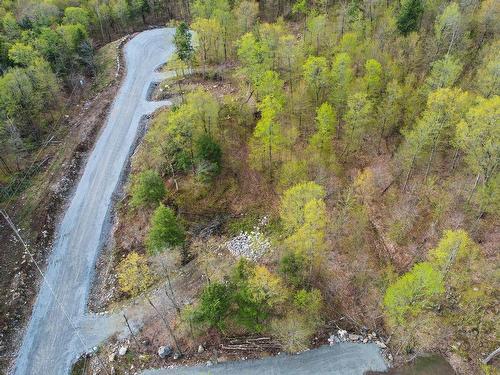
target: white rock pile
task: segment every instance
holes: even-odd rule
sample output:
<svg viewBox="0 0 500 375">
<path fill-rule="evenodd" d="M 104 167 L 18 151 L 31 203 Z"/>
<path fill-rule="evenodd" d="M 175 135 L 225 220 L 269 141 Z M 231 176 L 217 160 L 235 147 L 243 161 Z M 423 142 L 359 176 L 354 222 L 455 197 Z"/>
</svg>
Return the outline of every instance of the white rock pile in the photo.
<svg viewBox="0 0 500 375">
<path fill-rule="evenodd" d="M 242 232 L 238 235 L 227 242 L 226 246 L 231 253 L 232 254 L 237 257 L 244 257 L 253 261 L 257 261 L 271 249 L 271 243 L 261 231 L 261 228 L 267 225 L 269 221 L 268 217 L 264 216 L 253 229 L 251 232 Z"/>
</svg>

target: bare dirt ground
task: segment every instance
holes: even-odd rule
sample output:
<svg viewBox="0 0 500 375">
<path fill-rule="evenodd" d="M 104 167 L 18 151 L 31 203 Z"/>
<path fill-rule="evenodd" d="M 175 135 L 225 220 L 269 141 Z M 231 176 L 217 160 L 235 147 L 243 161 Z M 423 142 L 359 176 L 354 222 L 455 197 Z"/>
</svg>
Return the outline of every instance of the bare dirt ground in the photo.
<svg viewBox="0 0 500 375">
<path fill-rule="evenodd" d="M 69 129 L 61 139 L 55 139 L 39 159 L 46 160 L 39 174 L 35 176 L 31 186 L 18 198 L 11 202 L 7 210 L 21 230 L 21 234 L 29 244 L 37 262 L 44 265 L 52 247 L 55 226 L 79 177 L 81 168 L 88 155 L 107 116 L 111 104 L 115 96 L 125 70 L 121 61 L 119 70 L 116 64 L 116 55 L 122 62 L 121 49 L 122 44 L 127 38 L 123 38 L 110 45 L 111 63 L 105 74 L 111 75 L 106 80 L 106 85 L 99 88 L 97 94 L 91 80 L 80 94 L 67 105 L 67 113 L 63 114 L 63 125 Z M 0 253 L 0 262 L 2 269 L 0 280 L 0 290 L 7 291 L 0 294 L 0 373 L 6 373 L 14 357 L 15 352 L 20 343 L 22 331 L 30 315 L 40 280 L 40 276 L 24 250 L 2 218 L 0 225 L 0 243 L 3 244 Z"/>
</svg>

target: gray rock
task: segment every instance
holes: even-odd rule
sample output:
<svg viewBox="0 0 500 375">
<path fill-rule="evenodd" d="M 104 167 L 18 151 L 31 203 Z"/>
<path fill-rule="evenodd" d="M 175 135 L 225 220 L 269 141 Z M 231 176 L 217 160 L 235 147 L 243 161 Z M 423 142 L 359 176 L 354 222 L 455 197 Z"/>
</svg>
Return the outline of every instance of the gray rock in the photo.
<svg viewBox="0 0 500 375">
<path fill-rule="evenodd" d="M 198 348 L 198 353 L 203 353 L 205 349 L 204 349 L 203 345 L 200 344 Z"/>
<path fill-rule="evenodd" d="M 126 346 L 121 346 L 118 351 L 118 355 L 120 356 L 124 356 L 127 352 L 128 351 L 128 347 Z"/>
<path fill-rule="evenodd" d="M 382 349 L 386 349 L 387 348 L 386 344 L 381 341 L 377 341 L 375 342 L 377 346 L 378 346 Z"/>
<path fill-rule="evenodd" d="M 210 360 L 206 362 L 206 366 L 209 367 L 213 365 L 212 360 L 211 362 Z"/>
<path fill-rule="evenodd" d="M 348 336 L 350 341 L 358 341 L 362 339 L 362 336 L 354 334 L 349 334 Z"/>
<path fill-rule="evenodd" d="M 173 359 L 176 360 L 181 358 L 181 354 L 179 352 L 175 352 L 173 355 Z"/>
<path fill-rule="evenodd" d="M 161 359 L 168 357 L 173 354 L 173 349 L 169 346 L 160 346 L 158 350 L 158 354 Z"/>
<path fill-rule="evenodd" d="M 345 330 L 340 329 L 337 331 L 337 335 L 341 342 L 342 341 L 346 341 L 348 337 L 347 331 Z"/>
<path fill-rule="evenodd" d="M 332 334 L 328 339 L 329 345 L 332 346 L 341 342 L 341 340 L 336 335 Z"/>
</svg>

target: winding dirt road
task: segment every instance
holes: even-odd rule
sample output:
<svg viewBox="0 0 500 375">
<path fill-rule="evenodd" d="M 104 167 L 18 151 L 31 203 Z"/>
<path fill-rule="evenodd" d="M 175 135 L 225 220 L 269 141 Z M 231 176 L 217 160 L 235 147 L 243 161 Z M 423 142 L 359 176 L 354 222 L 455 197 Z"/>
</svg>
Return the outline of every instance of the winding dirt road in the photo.
<svg viewBox="0 0 500 375">
<path fill-rule="evenodd" d="M 172 39 L 175 29 L 163 29 L 143 31 L 125 45 L 126 76 L 115 99 L 106 124 L 91 154 L 66 212 L 58 229 L 54 247 L 46 271 L 46 280 L 42 284 L 15 363 L 14 375 L 65 375 L 69 373 L 71 365 L 79 355 L 105 339 L 110 332 L 99 327 L 100 318 L 88 314 L 86 306 L 96 259 L 109 232 L 109 219 L 114 194 L 118 188 L 138 135 L 141 118 L 169 102 L 148 102 L 146 96 L 151 82 L 160 80 L 163 74 L 154 72 L 174 51 Z"/>
</svg>

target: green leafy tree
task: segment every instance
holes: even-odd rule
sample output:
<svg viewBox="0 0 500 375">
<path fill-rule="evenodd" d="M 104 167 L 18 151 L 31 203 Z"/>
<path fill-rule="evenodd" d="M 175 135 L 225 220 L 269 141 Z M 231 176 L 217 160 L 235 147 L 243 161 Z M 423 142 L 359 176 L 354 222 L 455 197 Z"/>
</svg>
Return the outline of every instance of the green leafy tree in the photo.
<svg viewBox="0 0 500 375">
<path fill-rule="evenodd" d="M 419 157 L 428 154 L 428 158 L 426 172 L 426 177 L 428 176 L 437 151 L 444 148 L 449 148 L 453 143 L 455 126 L 460 121 L 471 104 L 472 99 L 471 95 L 458 89 L 452 89 L 446 88 L 434 91 L 429 96 L 427 102 L 427 106 L 421 118 L 413 129 L 409 132 L 405 133 L 406 143 L 403 147 L 403 153 L 405 161 L 409 161 L 408 172 L 405 181 L 405 186 Z"/>
<path fill-rule="evenodd" d="M 487 184 L 496 172 L 500 161 L 500 128 L 498 121 L 500 114 L 500 96 L 495 96 L 489 99 L 480 99 L 477 105 L 471 107 L 463 120 L 459 122 L 456 131 L 457 144 L 465 155 L 466 162 L 471 170 L 477 175 L 482 177 L 484 184 Z"/>
<path fill-rule="evenodd" d="M 87 10 L 80 7 L 66 7 L 64 10 L 63 24 L 80 24 L 88 28 L 90 21 L 89 15 Z"/>
<path fill-rule="evenodd" d="M 397 25 L 398 29 L 403 35 L 407 35 L 412 32 L 419 30 L 420 22 L 424 9 L 423 5 L 421 0 L 403 0 L 397 18 Z"/>
<path fill-rule="evenodd" d="M 330 99 L 335 107 L 339 119 L 341 119 L 345 112 L 347 104 L 347 100 L 354 75 L 351 65 L 351 57 L 345 52 L 336 54 L 333 62 L 331 72 L 332 88 L 330 96 Z"/>
<path fill-rule="evenodd" d="M 451 2 L 436 19 L 434 28 L 436 37 L 442 46 L 447 47 L 447 54 L 451 53 L 455 47 L 460 45 L 464 36 L 465 30 L 465 21 L 463 16 L 461 13 L 458 3 Z"/>
<path fill-rule="evenodd" d="M 198 138 L 196 142 L 196 157 L 198 166 L 203 165 L 206 167 L 207 171 L 205 172 L 208 179 L 213 176 L 219 173 L 221 166 L 222 150 L 218 143 L 211 137 L 205 134 L 204 134 Z"/>
<path fill-rule="evenodd" d="M 159 253 L 168 247 L 173 247 L 183 245 L 185 241 L 185 231 L 181 223 L 179 223 L 174 213 L 170 208 L 166 207 L 161 203 L 156 210 L 155 210 L 151 219 L 151 227 L 148 233 L 146 243 L 148 250 L 151 254 Z"/>
<path fill-rule="evenodd" d="M 478 245 L 471 239 L 466 231 L 462 230 L 446 230 L 443 235 L 437 246 L 428 253 L 428 258 L 435 268 L 440 271 L 447 286 L 453 288 L 455 292 L 459 292 L 469 287 L 472 271 L 477 271 L 479 251 Z"/>
<path fill-rule="evenodd" d="M 433 62 L 431 71 L 425 82 L 426 87 L 428 92 L 431 91 L 442 88 L 452 87 L 458 78 L 462 71 L 463 65 L 455 58 L 450 55 L 446 55 L 443 59 Z"/>
<path fill-rule="evenodd" d="M 323 99 L 323 97 L 330 83 L 329 73 L 326 59 L 323 57 L 309 56 L 303 65 L 303 76 L 314 99 L 315 106 L 318 106 Z"/>
<path fill-rule="evenodd" d="M 210 63 L 215 63 L 220 61 L 220 53 L 222 29 L 220 24 L 216 19 L 210 18 L 211 19 L 203 18 L 198 18 L 191 24 L 191 28 L 195 31 L 198 42 L 197 51 L 198 49 L 199 58 L 202 62 L 204 75 L 206 75 L 206 66 Z"/>
<path fill-rule="evenodd" d="M 278 114 L 282 111 L 282 106 L 277 99 L 272 96 L 266 96 L 259 105 L 262 115 L 255 128 L 250 143 L 250 162 L 253 168 L 263 171 L 268 170 L 271 181 L 273 178 L 273 172 L 276 167 L 276 163 L 281 159 L 281 154 L 285 146 L 285 140 L 281 130 L 281 126 L 277 119 Z"/>
<path fill-rule="evenodd" d="M 266 71 L 258 80 L 255 85 L 255 90 L 257 94 L 257 98 L 260 100 L 268 96 L 275 98 L 283 107 L 285 99 L 283 87 L 284 85 L 284 81 L 280 79 L 279 74 L 274 71 Z"/>
<path fill-rule="evenodd" d="M 416 316 L 425 309 L 432 308 L 435 304 L 436 300 L 444 293 L 444 285 L 441 273 L 433 267 L 432 263 L 425 262 L 417 264 L 408 272 L 399 278 L 387 288 L 384 298 L 384 303 L 390 323 L 394 325 L 404 324 L 411 318 Z"/>
<path fill-rule="evenodd" d="M 235 13 L 237 26 L 240 33 L 243 34 L 248 33 L 253 27 L 257 19 L 258 13 L 258 3 L 254 1 L 249 1 L 243 0 L 238 5 L 233 11 Z"/>
<path fill-rule="evenodd" d="M 383 85 L 383 77 L 382 66 L 378 61 L 373 59 L 368 59 L 365 64 L 365 74 L 363 78 L 366 87 L 366 91 L 369 97 L 373 101 L 378 101 L 382 93 Z"/>
<path fill-rule="evenodd" d="M 271 54 L 267 47 L 257 40 L 253 33 L 247 33 L 242 36 L 238 42 L 238 46 L 237 55 L 243 66 L 241 70 L 242 75 L 253 90 L 257 85 L 264 73 L 272 70 L 272 59 Z"/>
<path fill-rule="evenodd" d="M 333 150 L 333 136 L 335 132 L 337 124 L 337 118 L 335 113 L 330 104 L 325 102 L 317 110 L 316 120 L 317 126 L 317 130 L 310 139 L 309 144 L 309 148 L 323 160 L 326 164 L 330 163 L 328 161 L 332 159 L 334 151 Z"/>
<path fill-rule="evenodd" d="M 166 192 L 164 184 L 162 179 L 157 172 L 150 170 L 146 170 L 139 173 L 133 180 L 131 191 L 132 196 L 131 201 L 131 205 L 135 207 L 152 204 L 157 204 L 164 196 Z"/>
<path fill-rule="evenodd" d="M 21 34 L 21 28 L 17 22 L 17 21 L 13 14 L 9 12 L 8 12 L 3 16 L 2 23 L 2 28 L 5 35 L 10 42 L 13 42 L 19 38 Z"/>
<path fill-rule="evenodd" d="M 319 265 L 323 257 L 324 252 L 326 249 L 325 236 L 326 222 L 327 218 L 326 211 L 326 207 L 324 201 L 320 199 L 312 199 L 305 204 L 303 210 L 303 225 L 295 231 L 292 235 L 287 238 L 285 242 L 288 248 L 299 254 L 303 254 L 309 267 L 309 276 L 312 277 L 312 273 L 315 266 Z"/>
<path fill-rule="evenodd" d="M 489 45 L 488 51 L 484 57 L 480 67 L 478 69 L 476 75 L 476 86 L 479 91 L 484 97 L 489 98 L 495 95 L 500 95 L 500 41 L 494 41 L 490 47 Z"/>
<path fill-rule="evenodd" d="M 379 144 L 379 151 L 381 141 L 383 138 L 392 134 L 395 130 L 400 128 L 403 122 L 404 106 L 404 94 L 403 89 L 396 80 L 393 80 L 388 83 L 387 87 L 378 111 L 380 131 Z"/>
<path fill-rule="evenodd" d="M 8 52 L 9 58 L 14 64 L 19 66 L 26 67 L 32 64 L 35 59 L 40 57 L 40 54 L 30 45 L 25 44 L 17 42 L 11 46 Z"/>
<path fill-rule="evenodd" d="M 348 107 L 347 111 L 344 117 L 345 122 L 344 141 L 344 147 L 343 154 L 347 152 L 348 153 L 359 148 L 361 144 L 363 136 L 367 131 L 369 131 L 373 123 L 373 104 L 368 98 L 367 94 L 363 93 L 356 93 L 349 97 L 347 105 Z"/>
<path fill-rule="evenodd" d="M 285 228 L 289 233 L 293 233 L 302 227 L 305 223 L 305 207 L 308 202 L 315 200 L 322 200 L 325 196 L 325 192 L 323 187 L 313 182 L 303 182 L 305 183 L 300 183 L 287 190 L 283 195 L 280 208 L 280 216 Z"/>
</svg>

